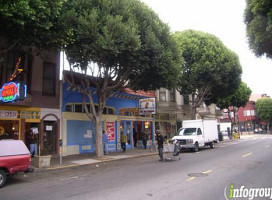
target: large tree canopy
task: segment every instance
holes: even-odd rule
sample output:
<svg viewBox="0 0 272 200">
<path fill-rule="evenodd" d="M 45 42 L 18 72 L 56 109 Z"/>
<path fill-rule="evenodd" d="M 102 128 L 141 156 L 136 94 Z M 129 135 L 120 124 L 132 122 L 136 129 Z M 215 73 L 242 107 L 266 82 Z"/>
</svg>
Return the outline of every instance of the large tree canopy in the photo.
<svg viewBox="0 0 272 200">
<path fill-rule="evenodd" d="M 66 80 L 80 91 L 83 96 L 83 101 L 88 95 L 92 110 L 92 118 L 96 125 L 96 152 L 98 156 L 103 155 L 101 137 L 101 115 L 107 99 L 113 92 L 118 91 L 125 87 L 129 87 L 133 89 L 153 90 L 162 87 L 173 87 L 178 79 L 181 63 L 180 51 L 176 42 L 170 33 L 169 27 L 161 21 L 157 15 L 144 4 L 137 0 L 70 0 L 66 5 L 67 11 L 63 16 L 62 24 L 70 35 L 73 42 L 68 43 L 64 49 L 72 69 L 78 68 L 84 71 L 85 75 L 73 73 L 66 76 Z M 98 97 L 98 110 L 95 109 L 92 95 L 95 91 Z"/>
<path fill-rule="evenodd" d="M 7 52 L 16 46 L 16 47 L 25 46 L 34 46 L 39 49 L 47 47 L 47 48 L 59 46 L 63 43 L 63 40 L 60 40 L 59 34 L 57 26 L 57 20 L 61 12 L 62 6 L 66 0 L 0 0 L 0 54 Z"/>
<path fill-rule="evenodd" d="M 240 83 L 241 79 L 240 77 L 242 72 L 238 57 L 237 55 L 226 48 L 220 40 L 211 34 L 190 30 L 175 33 L 175 36 L 179 42 L 180 47 L 184 60 L 182 71 L 182 76 L 179 82 L 179 87 L 182 94 L 192 95 L 193 119 L 195 116 L 195 110 L 205 102 L 208 104 L 215 103 L 218 98 L 227 96 L 237 89 Z"/>
<path fill-rule="evenodd" d="M 271 58 L 272 56 L 272 1 L 270 0 L 247 0 L 247 5 L 245 11 L 245 16 L 244 20 L 246 24 L 248 40 L 249 40 L 249 45 L 250 47 L 257 56 L 266 55 L 266 56 Z"/>
<path fill-rule="evenodd" d="M 138 89 L 151 90 L 166 86 L 170 87 L 175 84 L 179 73 L 178 67 L 180 56 L 180 52 L 176 43 L 170 34 L 169 27 L 160 20 L 157 15 L 144 4 L 136 0 L 116 0 L 112 1 L 108 0 L 95 0 L 91 1 L 85 0 L 69 1 L 69 7 L 63 22 L 73 36 L 74 41 L 66 46 L 65 49 L 68 59 L 72 67 L 79 67 L 85 71 L 88 67 L 94 76 L 98 76 L 109 82 L 113 89 L 120 88 L 120 83 L 133 89 Z M 101 83 L 94 82 L 98 89 Z M 98 69 L 99 74 L 95 74 L 94 68 Z M 89 65 L 91 61 L 97 65 Z"/>
</svg>

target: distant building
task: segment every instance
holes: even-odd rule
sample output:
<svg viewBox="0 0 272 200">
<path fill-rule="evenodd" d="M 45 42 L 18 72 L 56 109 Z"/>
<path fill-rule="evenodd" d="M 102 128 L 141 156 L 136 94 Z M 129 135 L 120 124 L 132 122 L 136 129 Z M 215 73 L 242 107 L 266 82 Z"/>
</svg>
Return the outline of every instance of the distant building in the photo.
<svg viewBox="0 0 272 200">
<path fill-rule="evenodd" d="M 270 97 L 266 94 L 252 94 L 250 97 L 250 98 L 245 107 L 240 107 L 238 111 L 238 115 L 239 129 L 241 132 L 247 131 L 245 132 L 252 132 L 256 130 L 256 133 L 258 129 L 258 132 L 262 130 L 264 132 L 266 129 L 266 124 L 265 122 L 260 120 L 258 117 L 255 106 L 255 104 L 258 99 Z"/>
</svg>

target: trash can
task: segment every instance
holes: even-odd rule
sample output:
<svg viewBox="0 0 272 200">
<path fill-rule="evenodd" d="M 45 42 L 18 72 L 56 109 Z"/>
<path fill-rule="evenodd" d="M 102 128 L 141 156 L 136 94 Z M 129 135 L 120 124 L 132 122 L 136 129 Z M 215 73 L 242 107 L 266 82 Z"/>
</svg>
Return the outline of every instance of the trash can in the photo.
<svg viewBox="0 0 272 200">
<path fill-rule="evenodd" d="M 223 141 L 223 135 L 221 131 L 220 133 L 219 131 L 218 136 L 219 141 Z"/>
</svg>

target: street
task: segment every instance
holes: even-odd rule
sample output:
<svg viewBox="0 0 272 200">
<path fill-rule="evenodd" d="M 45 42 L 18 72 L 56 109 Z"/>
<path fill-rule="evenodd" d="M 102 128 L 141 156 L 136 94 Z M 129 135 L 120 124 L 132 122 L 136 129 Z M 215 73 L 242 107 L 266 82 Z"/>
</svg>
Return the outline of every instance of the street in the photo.
<svg viewBox="0 0 272 200">
<path fill-rule="evenodd" d="M 63 169 L 42 171 L 30 174 L 23 174 L 17 175 L 9 179 L 8 183 L 4 188 L 0 189 L 0 200 L 18 200 L 22 199 L 33 200 L 46 200 L 71 199 L 88 200 L 92 199 L 97 200 L 121 200 L 125 199 L 134 200 L 152 199 L 161 200 L 169 199 L 178 200 L 182 199 L 189 200 L 221 200 L 225 199 L 224 194 L 229 195 L 229 188 L 232 183 L 235 189 L 244 186 L 247 188 L 272 188 L 272 181 L 271 164 L 272 156 L 272 135 L 253 135 L 237 140 L 228 141 L 217 144 L 214 149 L 207 148 L 203 149 L 196 153 L 185 151 L 180 154 L 181 160 L 162 162 L 158 161 L 159 156 L 147 156 L 139 158 L 126 159 L 77 167 Z M 253 199 L 270 199 L 257 197 Z"/>
</svg>

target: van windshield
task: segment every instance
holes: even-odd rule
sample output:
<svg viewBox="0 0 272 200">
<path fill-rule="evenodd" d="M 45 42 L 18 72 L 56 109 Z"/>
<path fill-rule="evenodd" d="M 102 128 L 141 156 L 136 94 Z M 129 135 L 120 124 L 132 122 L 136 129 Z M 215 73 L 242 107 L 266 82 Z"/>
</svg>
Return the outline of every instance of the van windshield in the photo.
<svg viewBox="0 0 272 200">
<path fill-rule="evenodd" d="M 183 128 L 185 129 L 180 129 L 178 135 L 184 135 L 184 136 L 188 135 L 192 135 L 196 134 L 196 130 L 198 129 L 194 128 Z"/>
</svg>

